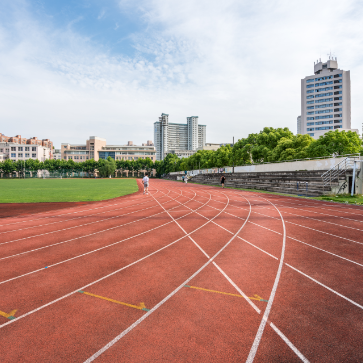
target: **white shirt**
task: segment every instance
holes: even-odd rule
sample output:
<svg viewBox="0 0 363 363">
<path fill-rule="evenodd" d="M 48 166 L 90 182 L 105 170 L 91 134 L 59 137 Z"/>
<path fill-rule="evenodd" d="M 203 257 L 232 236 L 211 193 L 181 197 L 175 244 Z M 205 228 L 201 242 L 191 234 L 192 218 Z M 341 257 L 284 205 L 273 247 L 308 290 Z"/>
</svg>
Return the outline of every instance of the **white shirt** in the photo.
<svg viewBox="0 0 363 363">
<path fill-rule="evenodd" d="M 148 176 L 144 176 L 143 180 L 142 178 L 144 184 L 148 184 L 149 183 L 149 179 Z"/>
</svg>

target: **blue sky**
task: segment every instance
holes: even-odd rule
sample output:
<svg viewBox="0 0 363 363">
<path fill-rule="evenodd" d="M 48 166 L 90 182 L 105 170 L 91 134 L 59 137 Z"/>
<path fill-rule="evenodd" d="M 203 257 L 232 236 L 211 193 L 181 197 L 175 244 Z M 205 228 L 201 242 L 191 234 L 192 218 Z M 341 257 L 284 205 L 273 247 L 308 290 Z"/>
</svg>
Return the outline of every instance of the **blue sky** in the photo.
<svg viewBox="0 0 363 363">
<path fill-rule="evenodd" d="M 339 1 L 237 0 L 187 0 L 181 1 L 159 0 L 13 0 L 0 3 L 0 108 L 1 132 L 7 135 L 35 136 L 52 139 L 58 147 L 61 142 L 82 143 L 91 135 L 106 138 L 109 144 L 124 144 L 130 139 L 139 144 L 153 138 L 153 124 L 162 112 L 169 113 L 171 122 L 186 122 L 186 116 L 199 115 L 201 124 L 207 124 L 207 142 L 229 142 L 233 136 L 237 139 L 259 131 L 265 126 L 288 127 L 296 133 L 296 118 L 300 113 L 300 79 L 313 73 L 313 62 L 320 57 L 325 60 L 330 50 L 338 59 L 339 68 L 351 70 L 352 86 L 352 127 L 361 130 L 363 115 L 360 86 L 363 82 L 363 2 L 353 0 Z"/>
</svg>

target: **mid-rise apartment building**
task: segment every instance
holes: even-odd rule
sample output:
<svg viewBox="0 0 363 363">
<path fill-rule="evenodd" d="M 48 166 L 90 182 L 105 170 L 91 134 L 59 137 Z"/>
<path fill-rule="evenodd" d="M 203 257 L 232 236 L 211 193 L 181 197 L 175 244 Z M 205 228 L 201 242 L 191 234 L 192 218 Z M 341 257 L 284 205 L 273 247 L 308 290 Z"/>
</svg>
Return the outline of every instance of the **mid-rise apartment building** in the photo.
<svg viewBox="0 0 363 363">
<path fill-rule="evenodd" d="M 191 155 L 199 148 L 204 146 L 206 141 L 206 125 L 198 125 L 198 116 L 187 117 L 187 124 L 169 123 L 169 114 L 162 113 L 158 121 L 154 123 L 154 141 L 156 149 L 156 160 L 163 160 L 168 153 L 173 153 L 182 156 Z"/>
<path fill-rule="evenodd" d="M 134 160 L 150 158 L 152 161 L 156 161 L 156 152 L 155 148 L 150 140 L 142 145 L 143 146 L 133 145 L 133 141 L 129 141 L 127 145 L 107 145 L 105 139 L 94 136 L 91 136 L 86 142 L 86 144 L 74 144 L 62 143 L 61 152 L 61 158 L 64 160 L 73 160 L 76 162 L 81 162 L 92 159 L 96 161 L 100 159 L 107 159 L 109 156 L 116 160 Z"/>
<path fill-rule="evenodd" d="M 25 161 L 29 159 L 38 159 L 39 161 L 43 161 L 53 158 L 53 143 L 48 139 L 44 139 L 40 140 L 36 137 L 28 138 L 22 138 L 21 135 L 17 135 L 14 137 L 9 137 L 4 135 L 0 132 L 0 152 L 2 160 L 10 159 L 14 161 L 23 160 Z"/>
<path fill-rule="evenodd" d="M 336 58 L 329 57 L 328 61 L 324 63 L 320 60 L 314 63 L 314 75 L 308 76 L 301 80 L 301 134 L 308 134 L 316 139 L 328 131 L 337 129 L 342 130 L 351 130 L 351 94 L 350 71 L 345 71 L 338 68 L 338 63 Z"/>
</svg>

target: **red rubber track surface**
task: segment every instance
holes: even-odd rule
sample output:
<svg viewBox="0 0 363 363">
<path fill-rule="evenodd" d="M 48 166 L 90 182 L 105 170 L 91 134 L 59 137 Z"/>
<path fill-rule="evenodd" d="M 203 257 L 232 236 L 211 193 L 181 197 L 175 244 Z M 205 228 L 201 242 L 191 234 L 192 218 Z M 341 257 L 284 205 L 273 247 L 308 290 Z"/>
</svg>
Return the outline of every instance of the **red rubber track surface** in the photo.
<svg viewBox="0 0 363 363">
<path fill-rule="evenodd" d="M 0 362 L 152 362 L 171 361 L 194 362 L 362 362 L 363 310 L 363 209 L 359 207 L 280 196 L 159 180 L 152 180 L 148 196 L 141 192 L 108 201 L 66 206 L 44 211 L 35 209 L 33 214 L 8 216 L 0 221 Z"/>
</svg>

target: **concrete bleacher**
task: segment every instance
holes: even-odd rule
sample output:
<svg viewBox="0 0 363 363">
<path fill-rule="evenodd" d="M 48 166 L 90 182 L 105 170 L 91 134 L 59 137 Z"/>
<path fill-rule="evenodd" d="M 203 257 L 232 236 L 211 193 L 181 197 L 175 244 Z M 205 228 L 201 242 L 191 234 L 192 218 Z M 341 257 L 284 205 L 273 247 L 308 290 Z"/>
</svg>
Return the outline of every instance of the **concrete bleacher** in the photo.
<svg viewBox="0 0 363 363">
<path fill-rule="evenodd" d="M 313 196 L 319 196 L 326 194 L 336 193 L 346 180 L 345 175 L 330 185 L 324 187 L 323 181 L 321 177 L 323 170 L 316 170 L 314 171 L 297 171 L 275 172 L 253 172 L 225 173 L 226 181 L 225 186 L 230 187 L 248 189 L 254 189 L 289 194 Z M 208 185 L 220 185 L 221 174 L 213 173 L 215 174 L 201 174 L 191 177 L 190 182 L 198 183 Z M 176 175 L 168 175 L 167 179 L 176 180 Z M 348 192 L 348 182 L 347 186 L 344 192 Z"/>
</svg>

